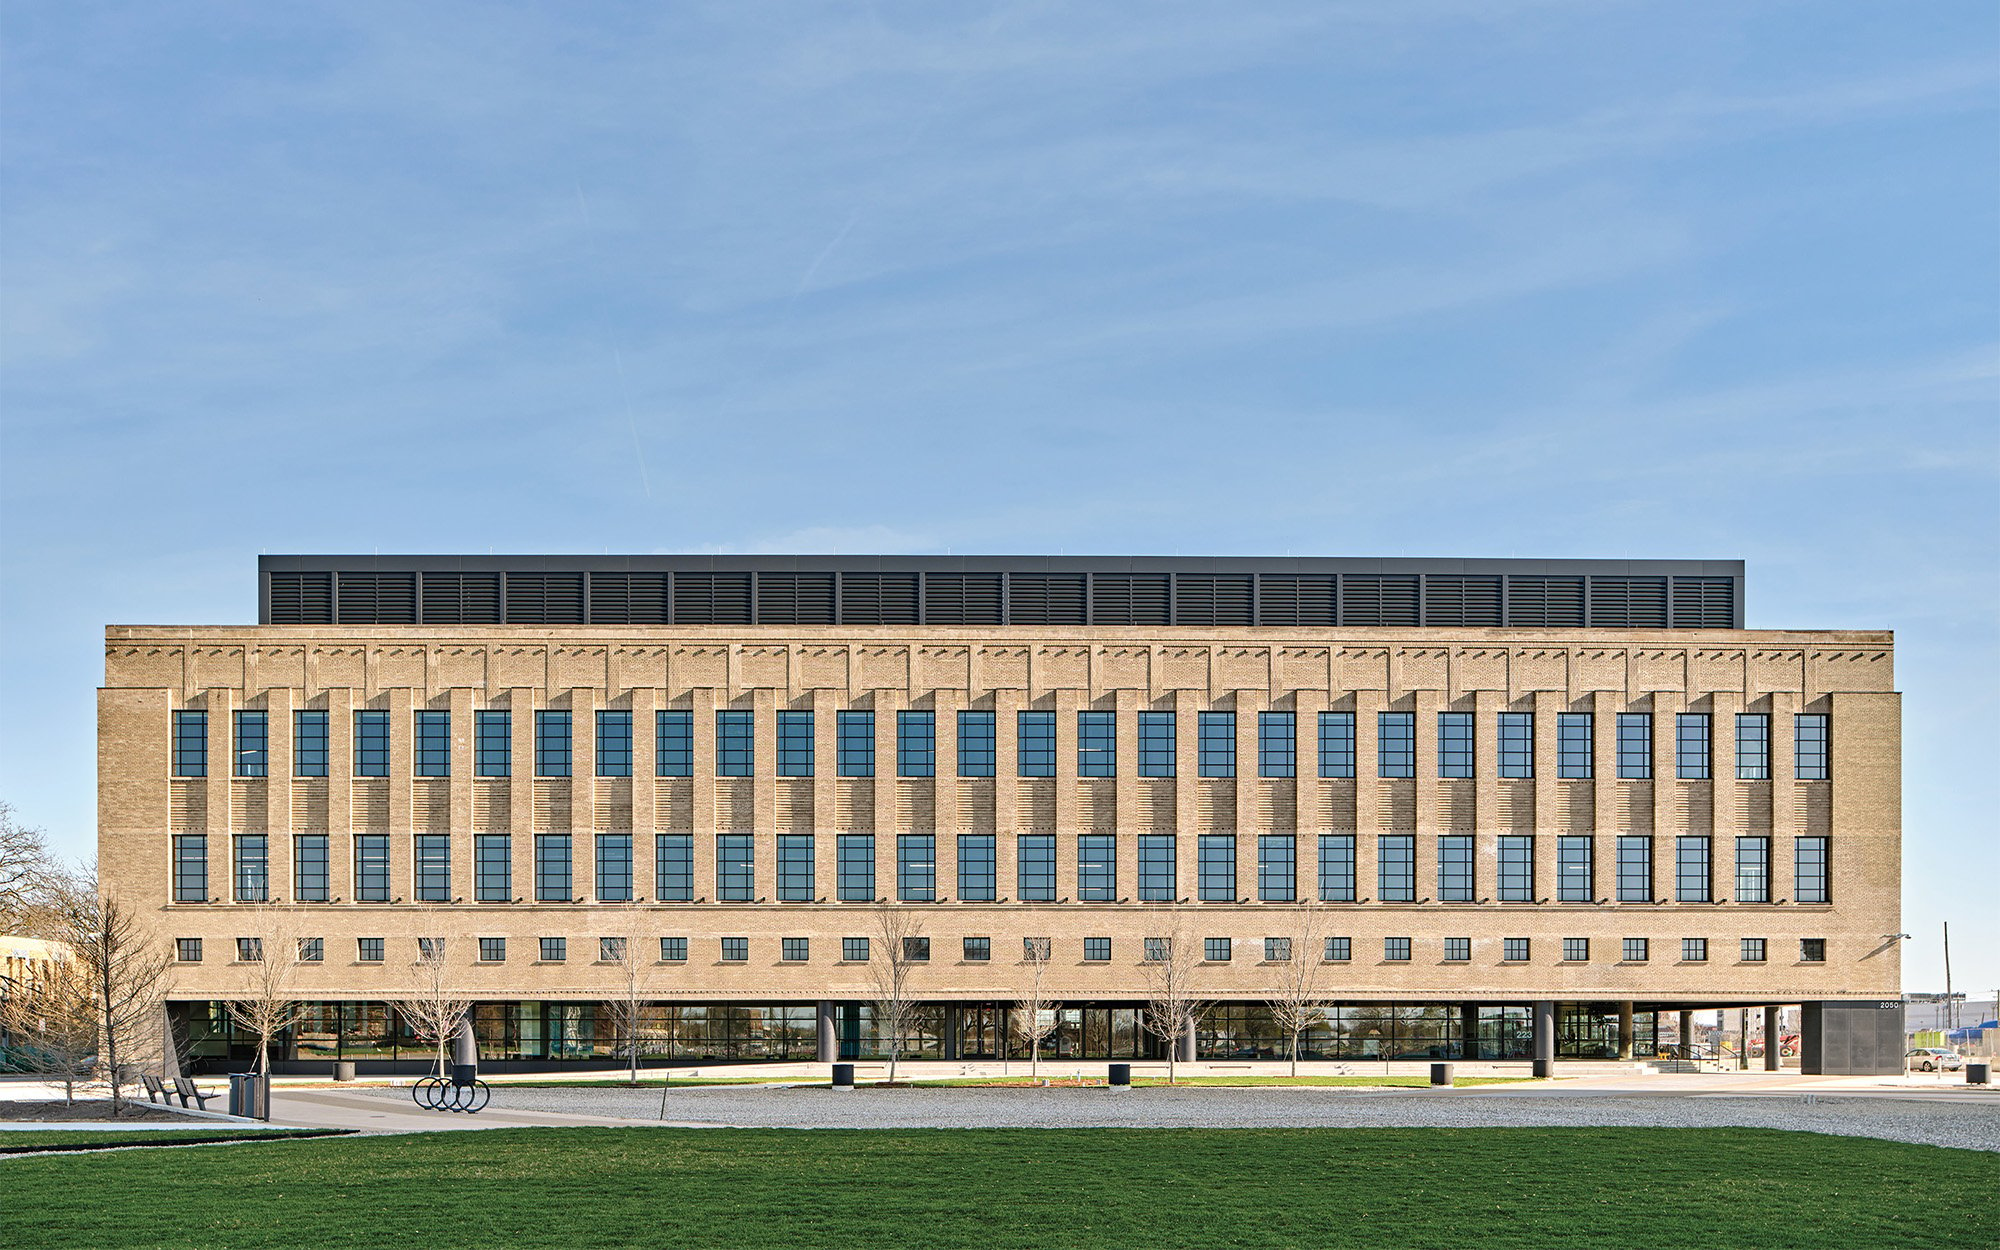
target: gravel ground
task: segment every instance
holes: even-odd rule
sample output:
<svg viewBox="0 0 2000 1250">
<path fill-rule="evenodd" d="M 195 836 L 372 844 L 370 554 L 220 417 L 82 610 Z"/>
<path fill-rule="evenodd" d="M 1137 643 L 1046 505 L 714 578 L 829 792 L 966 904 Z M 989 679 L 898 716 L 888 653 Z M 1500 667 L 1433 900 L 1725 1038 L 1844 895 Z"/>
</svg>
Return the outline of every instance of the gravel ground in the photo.
<svg viewBox="0 0 2000 1250">
<path fill-rule="evenodd" d="M 1544 1094 L 1278 1088 L 1133 1089 L 1115 1094 L 1103 1089 L 937 1089 L 832 1091 L 823 1089 L 721 1087 L 670 1092 L 667 1111 L 669 1121 L 739 1127 L 857 1128 L 1125 1127 L 1130 1128 L 1403 1127 L 1753 1127 L 1871 1137 L 1912 1143 L 2000 1152 L 2000 1098 L 1973 1103 L 1877 1096 Z M 494 1087 L 493 1107 L 648 1120 L 659 1115 L 660 1092 L 606 1088 L 518 1089 Z"/>
</svg>

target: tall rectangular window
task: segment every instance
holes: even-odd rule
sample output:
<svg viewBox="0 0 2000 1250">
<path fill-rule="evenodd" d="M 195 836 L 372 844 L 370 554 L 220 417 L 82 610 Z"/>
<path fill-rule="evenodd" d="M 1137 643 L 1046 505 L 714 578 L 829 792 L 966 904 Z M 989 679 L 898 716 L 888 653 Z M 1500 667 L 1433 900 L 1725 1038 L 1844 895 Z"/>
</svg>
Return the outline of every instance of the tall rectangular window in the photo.
<svg viewBox="0 0 2000 1250">
<path fill-rule="evenodd" d="M 1258 897 L 1262 902 L 1294 902 L 1297 896 L 1296 869 L 1296 842 L 1293 834 L 1263 834 L 1258 837 Z"/>
<path fill-rule="evenodd" d="M 693 712 L 685 709 L 659 710 L 656 715 L 656 777 L 691 777 L 693 773 Z"/>
<path fill-rule="evenodd" d="M 1587 903 L 1595 901 L 1593 850 L 1593 837 L 1578 835 L 1565 835 L 1558 838 L 1558 901 Z"/>
<path fill-rule="evenodd" d="M 1111 902 L 1117 899 L 1117 881 L 1115 851 L 1115 839 L 1113 835 L 1087 834 L 1077 836 L 1079 902 Z"/>
<path fill-rule="evenodd" d="M 1653 898 L 1652 838 L 1644 835 L 1628 835 L 1617 838 L 1616 851 L 1617 898 L 1619 902 L 1650 902 Z"/>
<path fill-rule="evenodd" d="M 619 709 L 597 710 L 596 717 L 596 775 L 602 777 L 628 777 L 632 775 L 633 753 L 633 724 L 631 711 Z"/>
<path fill-rule="evenodd" d="M 415 895 L 419 902 L 451 902 L 449 838 L 445 835 L 421 834 L 414 838 L 415 868 Z"/>
<path fill-rule="evenodd" d="M 391 898 L 390 838 L 384 834 L 363 834 L 355 836 L 355 866 L 356 899 L 360 902 L 388 902 Z"/>
<path fill-rule="evenodd" d="M 566 710 L 537 710 L 535 714 L 535 775 L 539 777 L 567 777 L 571 775 L 572 759 L 572 734 L 571 713 Z"/>
<path fill-rule="evenodd" d="M 1177 897 L 1175 863 L 1175 836 L 1170 834 L 1142 834 L 1139 839 L 1138 884 L 1140 901 L 1172 901 Z"/>
<path fill-rule="evenodd" d="M 755 898 L 754 840 L 752 835 L 743 833 L 717 834 L 717 899 L 726 902 L 749 902 Z"/>
<path fill-rule="evenodd" d="M 958 868 L 957 899 L 963 902 L 993 902 L 997 896 L 997 855 L 995 834 L 960 834 L 958 838 Z"/>
<path fill-rule="evenodd" d="M 441 778 L 450 776 L 450 714 L 448 710 L 417 710 L 414 714 L 415 740 L 413 746 L 413 771 L 415 776 L 422 778 Z"/>
<path fill-rule="evenodd" d="M 294 869 L 294 899 L 299 902 L 327 902 L 330 898 L 330 839 L 326 834 L 301 834 L 294 837 L 293 865 Z"/>
<path fill-rule="evenodd" d="M 1171 711 L 1143 711 L 1138 714 L 1138 769 L 1140 777 L 1169 778 L 1176 775 L 1176 714 Z"/>
<path fill-rule="evenodd" d="M 935 776 L 936 735 L 935 712 L 927 710 L 905 710 L 897 712 L 897 776 L 912 778 L 929 778 Z"/>
<path fill-rule="evenodd" d="M 1530 835 L 1502 835 L 1498 842 L 1498 896 L 1501 902 L 1534 902 L 1534 838 Z"/>
<path fill-rule="evenodd" d="M 1736 838 L 1734 902 L 1743 903 L 1768 903 L 1770 899 L 1770 839 L 1758 836 L 1745 836 Z"/>
<path fill-rule="evenodd" d="M 840 834 L 836 845 L 837 895 L 842 902 L 870 902 L 876 898 L 875 837 L 871 834 Z"/>
<path fill-rule="evenodd" d="M 1258 770 L 1261 777 L 1289 778 L 1296 775 L 1297 736 L 1296 714 L 1289 711 L 1265 711 L 1258 714 Z"/>
<path fill-rule="evenodd" d="M 572 896 L 571 837 L 567 834 L 536 834 L 535 839 L 535 895 L 538 902 L 568 902 Z"/>
<path fill-rule="evenodd" d="M 1378 716 L 1378 775 L 1383 778 L 1413 778 L 1415 774 L 1415 737 L 1414 732 L 1415 714 L 1410 712 L 1380 712 Z"/>
<path fill-rule="evenodd" d="M 1354 713 L 1345 711 L 1328 711 L 1319 713 L 1319 775 L 1324 778 L 1354 778 L 1356 747 Z"/>
<path fill-rule="evenodd" d="M 689 834 L 658 834 L 655 840 L 656 899 L 661 902 L 692 902 L 694 897 L 693 837 Z"/>
<path fill-rule="evenodd" d="M 1687 962 L 1707 962 L 1707 940 L 1703 938 L 1682 938 L 1682 961 Z"/>
<path fill-rule="evenodd" d="M 1824 836 L 1812 836 L 1796 838 L 1794 901 L 1803 904 L 1830 904 L 1830 839 Z"/>
<path fill-rule="evenodd" d="M 1825 714 L 1797 714 L 1795 718 L 1795 779 L 1800 780 L 1827 780 L 1830 776 L 1830 717 Z"/>
<path fill-rule="evenodd" d="M 1652 713 L 1618 713 L 1617 718 L 1617 774 L 1620 779 L 1650 779 L 1652 775 Z"/>
<path fill-rule="evenodd" d="M 480 834 L 475 836 L 475 896 L 478 902 L 509 902 L 512 898 L 511 863 L 512 857 L 511 836 L 506 834 Z"/>
<path fill-rule="evenodd" d="M 1320 900 L 1328 902 L 1355 902 L 1357 894 L 1355 836 L 1351 834 L 1321 834 L 1319 840 L 1318 875 Z"/>
<path fill-rule="evenodd" d="M 1440 712 L 1438 716 L 1438 777 L 1445 779 L 1471 779 L 1474 775 L 1474 714 L 1466 712 Z"/>
<path fill-rule="evenodd" d="M 1198 775 L 1202 777 L 1221 778 L 1234 777 L 1236 769 L 1236 718 L 1234 712 L 1206 711 L 1197 714 Z"/>
<path fill-rule="evenodd" d="M 1738 714 L 1736 718 L 1736 776 L 1738 780 L 1762 781 L 1770 779 L 1770 716 L 1762 714 Z"/>
<path fill-rule="evenodd" d="M 1055 777 L 1056 773 L 1056 736 L 1055 713 L 1051 711 L 1020 711 L 1017 716 L 1017 760 L 1019 776 L 1029 778 Z"/>
<path fill-rule="evenodd" d="M 1236 839 L 1232 834 L 1201 834 L 1197 842 L 1198 898 L 1205 902 L 1233 902 L 1236 898 Z"/>
<path fill-rule="evenodd" d="M 721 709 L 716 712 L 716 764 L 718 777 L 749 777 L 754 775 L 755 746 L 754 741 L 754 712 L 749 709 Z"/>
<path fill-rule="evenodd" d="M 598 833 L 595 839 L 596 860 L 595 869 L 595 897 L 598 902 L 613 903 L 631 902 L 634 896 L 633 838 L 630 833 Z"/>
<path fill-rule="evenodd" d="M 1115 711 L 1078 711 L 1077 772 L 1078 777 L 1108 778 L 1116 775 L 1116 726 Z"/>
<path fill-rule="evenodd" d="M 991 711 L 969 710 L 958 712 L 958 776 L 973 778 L 989 778 L 995 776 L 997 751 L 996 736 L 996 714 Z"/>
<path fill-rule="evenodd" d="M 836 776 L 855 778 L 873 777 L 875 769 L 875 718 L 873 710 L 841 710 L 836 713 Z"/>
<path fill-rule="evenodd" d="M 1036 834 L 1021 834 L 1017 840 L 1017 895 L 1021 902 L 1053 902 L 1056 898 L 1056 839 L 1054 835 Z"/>
<path fill-rule="evenodd" d="M 177 710 L 173 713 L 172 756 L 173 775 L 179 777 L 206 777 L 207 745 L 207 712 L 199 710 Z"/>
<path fill-rule="evenodd" d="M 264 777 L 268 775 L 268 713 L 261 710 L 239 710 L 234 713 L 234 775 L 244 777 Z"/>
<path fill-rule="evenodd" d="M 486 778 L 505 778 L 511 776 L 512 721 L 510 710 L 480 710 L 475 713 L 474 763 L 476 776 Z"/>
<path fill-rule="evenodd" d="M 776 717 L 777 725 L 776 759 L 777 775 L 781 777 L 810 777 L 814 775 L 814 713 L 810 710 L 779 710 Z"/>
<path fill-rule="evenodd" d="M 1705 713 L 1681 713 L 1676 716 L 1676 774 L 1679 779 L 1705 780 L 1710 778 L 1710 716 Z"/>
<path fill-rule="evenodd" d="M 897 838 L 897 877 L 898 899 L 903 902 L 930 902 L 936 899 L 936 853 L 935 836 L 904 834 Z"/>
<path fill-rule="evenodd" d="M 1590 779 L 1594 774 L 1593 729 L 1593 713 L 1559 713 L 1557 717 L 1558 739 L 1558 778 L 1563 779 Z"/>
<path fill-rule="evenodd" d="M 1711 901 L 1711 839 L 1705 836 L 1681 836 L 1676 839 L 1676 901 L 1705 903 Z"/>
<path fill-rule="evenodd" d="M 234 847 L 234 897 L 237 902 L 263 903 L 269 901 L 269 850 L 268 835 L 260 834 L 236 835 Z"/>
<path fill-rule="evenodd" d="M 1438 838 L 1438 897 L 1441 902 L 1467 903 L 1476 901 L 1476 888 L 1474 854 L 1474 838 L 1469 835 L 1445 835 Z"/>
<path fill-rule="evenodd" d="M 1534 777 L 1534 714 L 1530 712 L 1500 712 L 1498 716 L 1498 750 L 1499 776 L 1503 778 L 1526 779 Z"/>
<path fill-rule="evenodd" d="M 387 710 L 359 710 L 354 713 L 354 775 L 358 777 L 387 777 L 389 773 L 390 749 L 390 718 Z"/>
<path fill-rule="evenodd" d="M 1415 837 L 1410 835 L 1381 835 L 1378 841 L 1378 900 L 1385 903 L 1414 902 L 1416 897 Z"/>
<path fill-rule="evenodd" d="M 173 860 L 174 902 L 206 903 L 208 897 L 207 839 L 203 834 L 183 834 L 172 837 Z"/>
<path fill-rule="evenodd" d="M 815 837 L 811 834 L 780 834 L 777 840 L 777 898 L 784 902 L 811 902 L 816 898 Z"/>
<path fill-rule="evenodd" d="M 294 712 L 293 753 L 293 776 L 298 777 L 327 777 L 329 763 L 329 713 L 320 709 L 302 709 Z"/>
</svg>

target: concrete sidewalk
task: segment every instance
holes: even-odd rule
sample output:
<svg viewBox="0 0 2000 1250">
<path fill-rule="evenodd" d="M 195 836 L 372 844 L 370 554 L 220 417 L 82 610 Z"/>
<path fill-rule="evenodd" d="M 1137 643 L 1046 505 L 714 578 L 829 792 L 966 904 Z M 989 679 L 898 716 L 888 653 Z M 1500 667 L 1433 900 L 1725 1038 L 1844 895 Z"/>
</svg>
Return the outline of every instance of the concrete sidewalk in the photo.
<svg viewBox="0 0 2000 1250">
<path fill-rule="evenodd" d="M 506 1109 L 493 1104 L 478 1113 L 428 1111 L 416 1105 L 405 1092 L 402 1097 L 390 1097 L 378 1088 L 374 1092 L 316 1089 L 272 1090 L 270 1126 L 338 1128 L 370 1133 L 402 1133 L 533 1127 L 643 1127 L 712 1128 L 718 1125 L 647 1119 L 627 1119 L 522 1109 Z"/>
</svg>

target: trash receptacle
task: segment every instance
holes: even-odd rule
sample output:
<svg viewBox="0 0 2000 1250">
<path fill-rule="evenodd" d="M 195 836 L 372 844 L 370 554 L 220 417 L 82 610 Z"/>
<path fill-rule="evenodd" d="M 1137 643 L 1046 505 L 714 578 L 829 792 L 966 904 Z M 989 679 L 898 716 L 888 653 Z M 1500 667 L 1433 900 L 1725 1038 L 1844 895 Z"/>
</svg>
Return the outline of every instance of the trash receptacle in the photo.
<svg viewBox="0 0 2000 1250">
<path fill-rule="evenodd" d="M 473 1064 L 453 1064 L 450 1068 L 452 1085 L 459 1087 L 470 1086 L 477 1080 L 477 1067 Z"/>
<path fill-rule="evenodd" d="M 1430 1084 L 1435 1087 L 1451 1087 L 1454 1083 L 1454 1069 L 1452 1063 L 1431 1063 L 1430 1068 Z"/>
<path fill-rule="evenodd" d="M 831 1084 L 833 1089 L 853 1089 L 855 1082 L 855 1065 L 851 1064 L 837 1063 L 832 1066 L 832 1073 Z"/>
<path fill-rule="evenodd" d="M 268 1102 L 269 1080 L 268 1076 L 250 1073 L 239 1073 L 229 1075 L 228 1113 L 234 1116 L 267 1120 L 269 1116 Z"/>
<path fill-rule="evenodd" d="M 1991 1083 L 1991 1066 L 1987 1063 L 1967 1063 L 1965 1067 L 1967 1084 L 1986 1085 Z"/>
<path fill-rule="evenodd" d="M 1111 1063 L 1108 1070 L 1108 1083 L 1110 1088 L 1116 1089 L 1129 1088 L 1131 1084 L 1131 1065 L 1127 1063 Z"/>
<path fill-rule="evenodd" d="M 352 1061 L 336 1061 L 333 1065 L 333 1079 L 337 1082 L 353 1082 L 356 1078 L 356 1064 Z"/>
</svg>

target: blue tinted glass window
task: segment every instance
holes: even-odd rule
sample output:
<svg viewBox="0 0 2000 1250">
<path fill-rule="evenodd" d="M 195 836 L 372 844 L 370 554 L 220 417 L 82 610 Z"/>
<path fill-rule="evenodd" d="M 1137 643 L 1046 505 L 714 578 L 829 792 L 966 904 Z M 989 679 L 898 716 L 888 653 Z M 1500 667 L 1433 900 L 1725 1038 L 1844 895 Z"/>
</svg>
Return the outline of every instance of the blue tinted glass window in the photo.
<svg viewBox="0 0 2000 1250">
<path fill-rule="evenodd" d="M 755 895 L 754 854 L 754 839 L 750 834 L 731 833 L 717 835 L 717 897 L 721 902 L 751 902 Z"/>
<path fill-rule="evenodd" d="M 1616 847 L 1617 898 L 1621 902 L 1649 902 L 1653 899 L 1652 876 L 1652 839 L 1647 836 L 1629 835 L 1618 837 Z"/>
<path fill-rule="evenodd" d="M 815 838 L 810 834 L 783 834 L 778 837 L 777 855 L 778 895 L 779 901 L 796 902 L 810 902 L 816 897 Z"/>
<path fill-rule="evenodd" d="M 958 900 L 966 902 L 993 902 L 997 896 L 997 853 L 995 835 L 965 835 L 958 836 Z"/>
<path fill-rule="evenodd" d="M 535 712 L 535 775 L 539 777 L 567 777 L 571 775 L 572 761 L 572 732 L 571 713 L 566 710 L 541 710 Z"/>
<path fill-rule="evenodd" d="M 1175 712 L 1143 711 L 1138 714 L 1138 772 L 1141 777 L 1172 777 L 1176 775 L 1175 731 Z"/>
<path fill-rule="evenodd" d="M 841 777 L 865 778 L 874 776 L 875 758 L 875 716 L 871 710 L 841 710 L 836 713 L 836 758 L 837 775 Z"/>
<path fill-rule="evenodd" d="M 174 898 L 176 902 L 206 902 L 208 898 L 207 879 L 207 842 L 205 834 L 173 835 L 174 885 Z"/>
<path fill-rule="evenodd" d="M 323 834 L 306 834 L 294 836 L 294 897 L 298 902 L 327 902 L 330 896 L 330 838 Z"/>
<path fill-rule="evenodd" d="M 934 835 L 898 835 L 898 899 L 905 902 L 931 902 L 936 898 L 936 852 Z"/>
<path fill-rule="evenodd" d="M 207 715 L 205 711 L 193 710 L 178 710 L 173 713 L 172 759 L 173 775 L 183 777 L 201 777 L 206 775 L 207 745 Z"/>
<path fill-rule="evenodd" d="M 1415 902 L 1416 877 L 1415 866 L 1415 837 L 1410 835 L 1382 835 L 1378 841 L 1378 897 L 1381 902 Z"/>
<path fill-rule="evenodd" d="M 1438 838 L 1438 899 L 1443 902 L 1472 902 L 1476 899 L 1473 837 L 1464 835 L 1445 835 Z"/>
<path fill-rule="evenodd" d="M 1534 902 L 1533 836 L 1524 835 L 1505 835 L 1499 838 L 1498 855 L 1498 894 L 1501 902 Z"/>
<path fill-rule="evenodd" d="M 749 777 L 754 775 L 754 712 L 749 709 L 723 709 L 716 712 L 717 735 L 716 740 L 717 775 L 721 777 Z"/>
<path fill-rule="evenodd" d="M 482 834 L 475 837 L 475 896 L 479 902 L 507 902 L 512 899 L 511 862 L 512 853 L 511 836 L 504 834 Z"/>
<path fill-rule="evenodd" d="M 1593 775 L 1593 715 L 1589 713 L 1559 713 L 1557 718 L 1558 736 L 1558 777 L 1562 779 L 1590 779 Z"/>
<path fill-rule="evenodd" d="M 1260 902 L 1291 902 L 1296 900 L 1296 838 L 1289 834 L 1265 834 L 1258 837 L 1258 888 Z"/>
<path fill-rule="evenodd" d="M 1474 775 L 1474 714 L 1465 712 L 1441 712 L 1438 716 L 1438 777 L 1448 779 L 1471 779 Z"/>
<path fill-rule="evenodd" d="M 989 711 L 959 711 L 958 716 L 958 775 L 962 777 L 994 777 L 996 768 L 996 713 Z"/>
<path fill-rule="evenodd" d="M 1503 712 L 1498 714 L 1498 735 L 1499 777 L 1515 779 L 1526 779 L 1534 777 L 1534 714 L 1530 712 Z"/>
<path fill-rule="evenodd" d="M 1023 777 L 1054 777 L 1056 773 L 1056 732 L 1054 711 L 1021 711 L 1017 719 L 1017 746 L 1018 774 Z"/>
<path fill-rule="evenodd" d="M 1795 873 L 1794 894 L 1795 902 L 1803 904 L 1830 904 L 1830 839 L 1824 836 L 1798 837 L 1795 846 Z"/>
<path fill-rule="evenodd" d="M 1172 901 L 1176 898 L 1175 837 L 1170 834 L 1144 834 L 1139 837 L 1138 888 L 1140 901 Z"/>
<path fill-rule="evenodd" d="M 1768 903 L 1770 899 L 1770 839 L 1763 837 L 1747 836 L 1736 839 L 1736 876 L 1734 898 L 1738 903 Z"/>
<path fill-rule="evenodd" d="M 1198 776 L 1217 778 L 1235 777 L 1236 769 L 1236 718 L 1234 712 L 1218 711 L 1206 711 L 1197 713 Z"/>
<path fill-rule="evenodd" d="M 598 902 L 631 902 L 634 895 L 633 862 L 633 839 L 629 833 L 601 833 L 596 836 L 595 897 Z"/>
<path fill-rule="evenodd" d="M 414 775 L 418 777 L 446 777 L 450 775 L 450 712 L 445 710 L 417 710 L 415 714 L 415 740 L 413 746 Z"/>
<path fill-rule="evenodd" d="M 1704 713 L 1682 713 L 1676 717 L 1676 770 L 1678 779 L 1710 779 L 1710 716 Z"/>
<path fill-rule="evenodd" d="M 1710 902 L 1712 873 L 1710 839 L 1705 836 L 1683 836 L 1676 839 L 1676 902 Z"/>
<path fill-rule="evenodd" d="M 388 835 L 364 834 L 355 837 L 356 868 L 355 873 L 357 902 L 386 902 L 390 900 L 390 848 Z"/>
<path fill-rule="evenodd" d="M 814 751 L 813 712 L 809 710 L 780 710 L 777 714 L 777 774 L 782 777 L 810 777 L 814 775 Z"/>
<path fill-rule="evenodd" d="M 260 709 L 234 712 L 234 771 L 236 776 L 251 777 L 263 777 L 268 775 L 268 714 Z"/>
<path fill-rule="evenodd" d="M 1384 778 L 1413 778 L 1415 774 L 1415 714 L 1410 712 L 1383 712 L 1378 714 L 1378 775 Z"/>
<path fill-rule="evenodd" d="M 1198 897 L 1205 902 L 1227 902 L 1236 900 L 1236 846 L 1234 834 L 1204 834 L 1199 836 L 1197 845 Z"/>
<path fill-rule="evenodd" d="M 910 710 L 897 713 L 897 753 L 898 777 L 927 778 L 935 775 L 935 752 L 936 748 L 935 713 L 927 710 Z"/>
<path fill-rule="evenodd" d="M 688 834 L 661 834 L 656 836 L 656 877 L 655 894 L 659 902 L 691 902 L 694 896 L 693 837 Z"/>
<path fill-rule="evenodd" d="M 1620 713 L 1617 717 L 1617 766 L 1619 779 L 1649 779 L 1652 775 L 1652 718 L 1650 713 Z"/>
<path fill-rule="evenodd" d="M 1355 836 L 1351 834 L 1322 834 L 1319 839 L 1318 877 L 1320 900 L 1330 902 L 1354 902 L 1356 898 L 1356 859 Z"/>
<path fill-rule="evenodd" d="M 415 888 L 417 900 L 427 902 L 451 902 L 449 838 L 443 835 L 417 835 L 415 839 Z"/>
<path fill-rule="evenodd" d="M 387 777 L 389 773 L 390 741 L 390 719 L 387 710 L 362 710 L 354 712 L 354 772 L 357 777 Z"/>
<path fill-rule="evenodd" d="M 475 713 L 474 763 L 476 777 L 503 778 L 511 776 L 511 740 L 512 730 L 511 711 L 504 710 L 480 710 Z"/>
<path fill-rule="evenodd" d="M 1296 771 L 1296 714 L 1288 711 L 1264 711 L 1258 715 L 1258 761 L 1259 775 L 1263 777 L 1285 778 L 1294 776 Z"/>
<path fill-rule="evenodd" d="M 1770 717 L 1762 714 L 1739 714 L 1736 718 L 1736 775 L 1739 780 L 1768 780 L 1770 776 Z"/>
<path fill-rule="evenodd" d="M 572 897 L 572 870 L 571 839 L 569 834 L 537 834 L 535 840 L 536 897 L 538 901 L 568 902 Z"/>
<path fill-rule="evenodd" d="M 1078 777 L 1113 777 L 1116 770 L 1115 711 L 1080 711 L 1078 715 L 1077 768 Z"/>
<path fill-rule="evenodd" d="M 234 885 L 236 902 L 269 902 L 269 849 L 268 834 L 246 834 L 235 837 Z"/>
<path fill-rule="evenodd" d="M 658 711 L 656 717 L 656 777 L 691 777 L 693 773 L 693 714 L 691 710 L 672 709 Z"/>
<path fill-rule="evenodd" d="M 328 775 L 329 744 L 329 714 L 326 710 L 309 709 L 294 711 L 293 775 L 299 777 L 324 777 Z"/>
<path fill-rule="evenodd" d="M 1078 836 L 1078 878 L 1079 900 L 1085 902 L 1110 902 L 1116 900 L 1116 881 L 1115 838 L 1111 835 L 1086 834 Z"/>
<path fill-rule="evenodd" d="M 1593 839 L 1588 836 L 1562 836 L 1558 838 L 1557 897 L 1561 902 L 1591 902 L 1595 900 L 1593 861 Z"/>
<path fill-rule="evenodd" d="M 1054 835 L 1024 834 L 1017 838 L 1017 894 L 1022 902 L 1052 902 L 1056 900 L 1056 839 Z"/>
<path fill-rule="evenodd" d="M 1830 776 L 1830 717 L 1825 714 L 1800 714 L 1795 717 L 1795 777 L 1799 780 L 1828 780 Z"/>
<path fill-rule="evenodd" d="M 1343 711 L 1328 711 L 1319 713 L 1319 776 L 1327 778 L 1353 778 L 1355 774 L 1356 743 L 1354 713 Z"/>
<path fill-rule="evenodd" d="M 629 777 L 632 773 L 633 739 L 632 713 L 628 710 L 599 710 L 596 714 L 596 775 L 602 777 Z"/>
<path fill-rule="evenodd" d="M 841 901 L 869 902 L 876 898 L 875 873 L 875 839 L 871 834 L 841 834 L 837 841 L 837 889 Z"/>
</svg>

